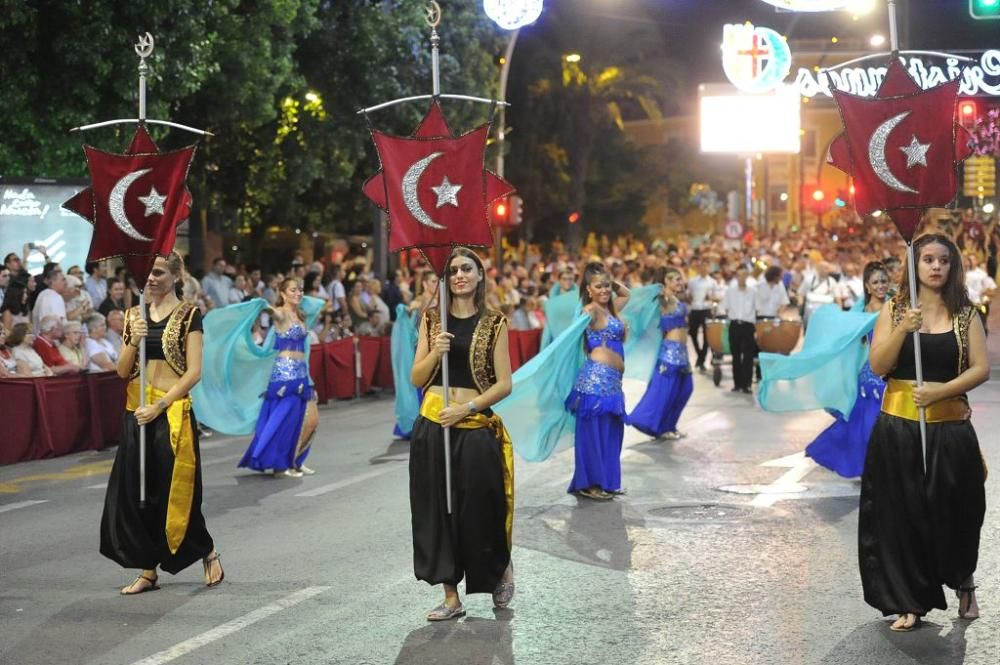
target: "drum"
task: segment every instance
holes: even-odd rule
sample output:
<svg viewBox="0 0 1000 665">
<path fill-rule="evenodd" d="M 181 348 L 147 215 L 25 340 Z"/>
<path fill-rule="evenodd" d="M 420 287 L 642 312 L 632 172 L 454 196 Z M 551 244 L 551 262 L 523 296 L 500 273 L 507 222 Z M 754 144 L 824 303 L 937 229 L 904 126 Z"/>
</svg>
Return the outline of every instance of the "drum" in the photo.
<svg viewBox="0 0 1000 665">
<path fill-rule="evenodd" d="M 729 321 L 726 319 L 713 319 L 706 320 L 706 338 L 714 357 L 721 357 L 722 355 L 730 353 L 729 338 L 728 332 L 729 328 Z"/>
<path fill-rule="evenodd" d="M 767 319 L 756 322 L 756 342 L 760 351 L 788 355 L 797 345 L 801 335 L 802 327 L 801 321 L 777 319 Z"/>
</svg>

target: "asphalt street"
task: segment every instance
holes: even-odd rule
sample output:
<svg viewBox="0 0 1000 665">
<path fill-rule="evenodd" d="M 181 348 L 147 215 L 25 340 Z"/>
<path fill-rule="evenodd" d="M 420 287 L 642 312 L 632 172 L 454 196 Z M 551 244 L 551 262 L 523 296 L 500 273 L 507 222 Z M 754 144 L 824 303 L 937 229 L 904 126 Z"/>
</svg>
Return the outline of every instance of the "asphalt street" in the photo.
<svg viewBox="0 0 1000 665">
<path fill-rule="evenodd" d="M 236 469 L 248 439 L 215 436 L 203 441 L 204 511 L 226 569 L 226 581 L 217 589 L 204 589 L 200 565 L 161 580 L 161 591 L 121 598 L 117 591 L 134 577 L 98 554 L 98 526 L 112 450 L 0 467 L 0 661 L 3 665 L 108 664 L 310 664 L 529 665 L 650 664 L 995 664 L 1000 662 L 1000 586 L 996 479 L 987 482 L 988 506 L 977 578 L 983 617 L 973 623 L 957 619 L 956 606 L 929 614 L 923 627 L 911 634 L 890 633 L 887 621 L 863 602 L 856 562 L 857 482 L 839 478 L 802 457 L 804 446 L 831 421 L 824 413 L 774 414 L 761 412 L 749 396 L 731 394 L 728 374 L 718 389 L 707 375 L 696 375 L 696 391 L 680 425 L 689 437 L 676 442 L 653 442 L 629 429 L 622 459 L 627 496 L 610 503 L 594 503 L 565 494 L 574 461 L 571 449 L 542 464 L 517 463 L 514 552 L 517 593 L 510 610 L 494 611 L 489 596 L 467 597 L 467 619 L 428 625 L 423 614 L 440 601 L 440 591 L 413 579 L 407 481 L 408 443 L 392 440 L 392 404 L 390 395 L 325 406 L 310 463 L 318 474 L 298 480 L 273 478 Z M 1000 465 L 1000 386 L 993 380 L 973 393 L 974 420 L 986 457 Z M 994 380 L 1000 371 L 1000 340 L 990 340 Z M 642 384 L 627 385 L 630 405 L 641 395 Z"/>
</svg>

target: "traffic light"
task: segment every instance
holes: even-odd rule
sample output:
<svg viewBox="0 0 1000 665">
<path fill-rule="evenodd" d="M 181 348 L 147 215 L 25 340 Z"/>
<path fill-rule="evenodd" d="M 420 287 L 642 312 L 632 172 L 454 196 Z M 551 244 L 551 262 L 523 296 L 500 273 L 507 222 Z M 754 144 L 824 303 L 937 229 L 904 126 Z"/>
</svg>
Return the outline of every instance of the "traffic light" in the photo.
<svg viewBox="0 0 1000 665">
<path fill-rule="evenodd" d="M 996 195 L 996 185 L 997 179 L 996 160 L 990 156 L 985 155 L 969 157 L 963 164 L 964 173 L 963 192 L 965 196 L 976 197 L 992 197 Z"/>
<path fill-rule="evenodd" d="M 569 214 L 568 219 L 569 223 L 573 224 L 578 222 L 580 218 L 580 214 L 578 211 L 574 211 Z"/>
<path fill-rule="evenodd" d="M 511 226 L 518 226 L 522 223 L 523 211 L 523 200 L 520 196 L 512 195 L 508 198 L 509 216 L 509 222 Z"/>
<path fill-rule="evenodd" d="M 510 209 L 507 198 L 501 198 L 492 204 L 491 209 L 491 222 L 498 227 L 505 228 L 509 225 L 509 217 Z"/>
<path fill-rule="evenodd" d="M 959 103 L 958 112 L 960 125 L 969 130 L 973 130 L 978 122 L 978 108 L 976 102 L 971 100 L 964 100 Z"/>
<path fill-rule="evenodd" d="M 969 13 L 973 19 L 981 20 L 1000 19 L 1000 0 L 969 0 Z"/>
</svg>

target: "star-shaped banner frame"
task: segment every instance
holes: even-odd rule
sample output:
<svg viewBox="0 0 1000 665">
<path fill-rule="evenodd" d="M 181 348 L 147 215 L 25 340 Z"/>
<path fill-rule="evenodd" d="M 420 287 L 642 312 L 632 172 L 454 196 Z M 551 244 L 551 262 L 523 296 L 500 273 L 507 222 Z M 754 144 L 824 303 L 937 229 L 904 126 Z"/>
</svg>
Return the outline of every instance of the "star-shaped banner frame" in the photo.
<svg viewBox="0 0 1000 665">
<path fill-rule="evenodd" d="M 418 249 L 438 274 L 443 277 L 448 259 L 454 246 L 487 248 L 494 244 L 488 211 L 493 202 L 516 191 L 510 183 L 484 168 L 486 142 L 491 126 L 487 123 L 458 137 L 453 136 L 436 98 L 413 134 L 408 137 L 399 137 L 372 129 L 371 133 L 380 161 L 380 170 L 364 184 L 363 193 L 389 216 L 389 250 L 396 252 L 412 248 Z"/>
<path fill-rule="evenodd" d="M 878 210 L 887 212 L 907 242 L 911 241 L 925 210 L 932 207 L 945 207 L 952 203 L 958 191 L 957 166 L 973 153 L 969 146 L 971 135 L 955 121 L 955 111 L 960 82 L 958 78 L 925 91 L 911 78 L 898 58 L 893 58 L 874 98 L 864 98 L 840 91 L 833 91 L 845 129 L 831 144 L 827 158 L 828 163 L 852 176 L 856 186 L 856 209 L 861 214 L 869 214 Z"/>
<path fill-rule="evenodd" d="M 173 250 L 176 238 L 176 227 L 190 215 L 192 197 L 185 183 L 196 149 L 194 145 L 173 151 L 161 152 L 144 126 L 140 124 L 125 153 L 121 154 L 106 152 L 85 144 L 84 148 L 92 184 L 64 203 L 61 207 L 86 219 L 95 227 L 87 260 L 95 261 L 122 257 L 139 286 L 143 289 L 156 256 L 165 256 Z"/>
</svg>

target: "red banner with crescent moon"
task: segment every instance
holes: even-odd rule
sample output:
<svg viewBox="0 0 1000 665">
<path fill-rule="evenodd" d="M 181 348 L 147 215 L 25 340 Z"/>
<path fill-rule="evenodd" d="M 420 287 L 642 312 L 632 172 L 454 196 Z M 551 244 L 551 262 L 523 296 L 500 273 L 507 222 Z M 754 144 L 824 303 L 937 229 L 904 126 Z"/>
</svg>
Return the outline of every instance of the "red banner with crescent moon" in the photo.
<svg viewBox="0 0 1000 665">
<path fill-rule="evenodd" d="M 372 132 L 382 169 L 366 182 L 363 189 L 364 194 L 389 215 L 389 251 L 419 248 L 439 275 L 443 275 L 452 246 L 489 247 L 494 243 L 488 216 L 489 203 L 514 191 L 513 186 L 484 168 L 485 147 L 490 125 L 484 125 L 457 138 L 451 134 L 438 103 L 434 101 L 412 137 L 399 137 L 376 131 Z"/>
<path fill-rule="evenodd" d="M 122 256 L 138 285 L 144 287 L 156 256 L 165 256 L 173 250 L 176 237 L 176 227 L 189 216 L 192 198 L 184 183 L 196 148 L 191 146 L 175 151 L 161 153 L 143 126 L 139 126 L 125 154 L 108 153 L 88 145 L 84 146 L 92 185 L 63 204 L 63 208 L 84 217 L 95 226 L 88 259 L 93 261 Z"/>
<path fill-rule="evenodd" d="M 898 59 L 893 59 L 875 98 L 864 98 L 838 91 L 833 92 L 846 130 L 831 143 L 827 162 L 855 178 L 857 211 L 863 215 L 882 209 L 888 213 L 907 242 L 911 240 L 926 208 L 947 206 L 955 198 L 958 188 L 957 165 L 971 155 L 968 132 L 955 122 L 955 109 L 960 83 L 958 79 L 924 91 L 910 77 Z"/>
</svg>

